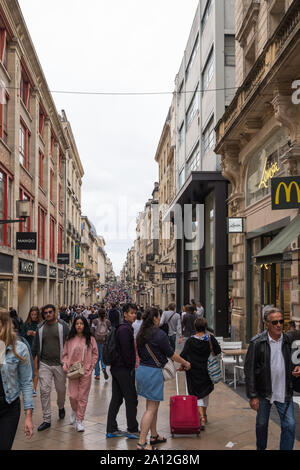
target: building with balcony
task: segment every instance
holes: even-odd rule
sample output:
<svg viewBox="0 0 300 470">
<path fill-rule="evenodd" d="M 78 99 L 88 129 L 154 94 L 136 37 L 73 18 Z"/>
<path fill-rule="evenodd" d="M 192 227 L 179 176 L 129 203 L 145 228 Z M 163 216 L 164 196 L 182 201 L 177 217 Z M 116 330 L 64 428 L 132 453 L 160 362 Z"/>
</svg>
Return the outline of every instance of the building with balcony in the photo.
<svg viewBox="0 0 300 470">
<path fill-rule="evenodd" d="M 299 253 L 300 224 L 298 218 L 299 207 L 276 210 L 271 201 L 271 189 L 273 177 L 294 177 L 300 174 L 300 158 L 299 89 L 300 33 L 300 2 L 288 0 L 252 1 L 236 1 L 236 77 L 237 93 L 216 126 L 216 152 L 222 156 L 222 175 L 232 183 L 228 204 L 229 217 L 242 217 L 245 226 L 240 233 L 230 235 L 230 256 L 232 260 L 232 307 L 231 322 L 236 338 L 248 342 L 252 336 L 263 330 L 262 306 L 272 304 L 282 309 L 285 321 L 295 320 L 298 328 L 300 324 Z M 288 191 L 296 191 L 298 187 L 287 189 L 287 193 L 283 190 L 280 197 L 289 199 Z"/>
</svg>

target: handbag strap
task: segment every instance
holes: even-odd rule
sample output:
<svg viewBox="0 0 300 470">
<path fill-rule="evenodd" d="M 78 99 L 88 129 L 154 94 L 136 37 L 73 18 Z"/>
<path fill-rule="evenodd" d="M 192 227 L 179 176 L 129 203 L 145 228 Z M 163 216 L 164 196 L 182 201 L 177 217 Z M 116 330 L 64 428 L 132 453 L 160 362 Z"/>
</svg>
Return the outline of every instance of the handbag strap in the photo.
<svg viewBox="0 0 300 470">
<path fill-rule="evenodd" d="M 87 347 L 85 344 L 85 348 L 84 346 L 82 353 L 82 358 L 81 363 L 84 364 L 84 358 Z"/>
<path fill-rule="evenodd" d="M 212 355 L 215 356 L 212 345 L 211 339 L 211 335 L 209 335 L 209 342 L 210 350 Z"/>
<path fill-rule="evenodd" d="M 175 314 L 176 313 L 175 311 L 167 321 L 166 323 L 168 324 Z"/>
<path fill-rule="evenodd" d="M 162 367 L 160 363 L 156 357 L 155 355 L 150 348 L 148 344 L 146 344 L 146 347 L 149 353 L 156 364 L 160 369 Z"/>
</svg>

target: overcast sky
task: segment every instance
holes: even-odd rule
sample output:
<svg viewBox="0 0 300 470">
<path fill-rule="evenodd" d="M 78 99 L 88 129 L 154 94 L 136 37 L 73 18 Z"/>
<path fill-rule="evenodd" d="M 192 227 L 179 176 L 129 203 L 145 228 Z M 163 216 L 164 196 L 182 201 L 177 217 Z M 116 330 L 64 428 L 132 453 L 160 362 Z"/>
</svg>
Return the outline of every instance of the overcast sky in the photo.
<svg viewBox="0 0 300 470">
<path fill-rule="evenodd" d="M 172 92 L 197 6 L 199 0 L 62 0 L 18 0 L 49 86 L 52 91 L 113 92 Z M 64 109 L 71 124 L 85 173 L 82 188 L 82 214 L 87 216 L 95 226 L 99 235 L 103 235 L 106 241 L 106 251 L 112 262 L 116 275 L 120 272 L 126 258 L 127 251 L 133 244 L 135 237 L 136 216 L 151 196 L 155 181 L 158 181 L 158 166 L 154 159 L 158 143 L 173 95 L 113 96 L 52 93 L 58 112 Z"/>
</svg>

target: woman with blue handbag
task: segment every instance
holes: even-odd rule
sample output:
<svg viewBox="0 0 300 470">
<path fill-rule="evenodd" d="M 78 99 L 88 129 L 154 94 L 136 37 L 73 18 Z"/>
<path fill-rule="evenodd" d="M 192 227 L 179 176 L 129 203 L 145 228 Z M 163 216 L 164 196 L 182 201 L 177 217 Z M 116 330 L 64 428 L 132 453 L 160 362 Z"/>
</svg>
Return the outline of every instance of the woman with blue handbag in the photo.
<svg viewBox="0 0 300 470">
<path fill-rule="evenodd" d="M 188 389 L 189 395 L 197 396 L 198 400 L 198 407 L 201 424 L 201 430 L 204 430 L 207 422 L 207 409 L 209 401 L 209 395 L 214 389 L 214 384 L 210 377 L 208 369 L 208 360 L 211 359 L 211 351 L 215 357 L 216 356 L 221 353 L 220 347 L 214 336 L 207 334 L 207 322 L 205 318 L 199 318 L 195 320 L 195 327 L 196 333 L 187 340 L 180 356 L 191 363 L 191 369 L 186 372 Z"/>
</svg>

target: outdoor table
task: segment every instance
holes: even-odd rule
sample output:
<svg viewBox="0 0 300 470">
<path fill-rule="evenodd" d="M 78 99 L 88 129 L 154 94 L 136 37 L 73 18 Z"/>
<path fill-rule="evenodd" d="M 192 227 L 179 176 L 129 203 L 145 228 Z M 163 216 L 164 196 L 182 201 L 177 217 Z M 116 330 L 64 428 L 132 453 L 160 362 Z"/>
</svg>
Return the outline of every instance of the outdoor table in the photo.
<svg viewBox="0 0 300 470">
<path fill-rule="evenodd" d="M 222 354 L 225 356 L 237 356 L 237 365 L 239 365 L 239 356 L 241 356 L 246 355 L 247 351 L 247 349 L 222 349 L 221 347 Z M 235 382 L 231 381 L 227 384 L 230 386 L 234 384 L 233 383 Z M 237 382 L 243 383 L 245 383 L 244 382 L 240 380 Z"/>
</svg>

